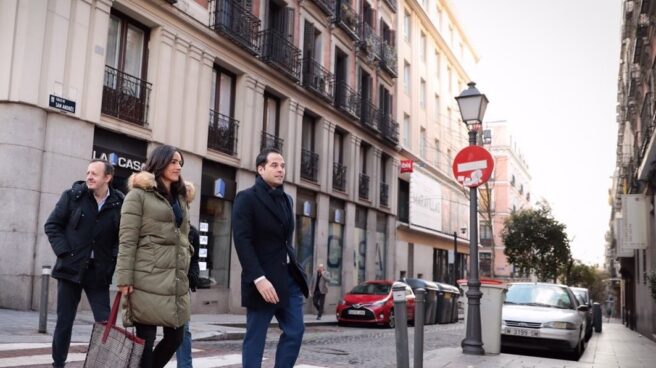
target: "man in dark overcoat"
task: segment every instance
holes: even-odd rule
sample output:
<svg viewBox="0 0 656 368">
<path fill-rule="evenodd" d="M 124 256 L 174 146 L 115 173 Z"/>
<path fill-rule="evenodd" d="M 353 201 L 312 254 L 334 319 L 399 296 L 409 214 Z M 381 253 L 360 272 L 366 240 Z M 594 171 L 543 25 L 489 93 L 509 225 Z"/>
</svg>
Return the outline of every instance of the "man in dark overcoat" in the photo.
<svg viewBox="0 0 656 368">
<path fill-rule="evenodd" d="M 294 226 L 292 198 L 284 192 L 285 162 L 279 151 L 272 148 L 263 149 L 256 159 L 257 176 L 255 185 L 238 193 L 235 199 L 232 217 L 233 236 L 236 249 L 242 268 L 241 278 L 242 306 L 247 307 L 247 319 L 246 334 L 243 342 L 242 363 L 244 368 L 257 368 L 261 367 L 267 330 L 274 314 L 283 332 L 276 351 L 275 368 L 292 368 L 299 354 L 304 331 L 303 312 L 304 297 L 308 298 L 308 287 L 307 278 L 304 271 L 297 261 L 292 241 Z"/>
<path fill-rule="evenodd" d="M 109 289 L 114 271 L 118 249 L 118 234 L 120 219 L 120 211 L 124 196 L 120 191 L 109 187 L 115 169 L 109 162 L 102 160 L 94 160 L 88 165 L 85 181 L 78 181 L 73 184 L 71 189 L 64 191 L 45 224 L 44 228 L 57 259 L 51 276 L 58 280 L 57 297 L 57 320 L 52 343 L 53 367 L 64 367 L 67 358 L 73 326 L 82 291 L 85 292 L 96 322 L 107 321 L 110 310 Z"/>
</svg>

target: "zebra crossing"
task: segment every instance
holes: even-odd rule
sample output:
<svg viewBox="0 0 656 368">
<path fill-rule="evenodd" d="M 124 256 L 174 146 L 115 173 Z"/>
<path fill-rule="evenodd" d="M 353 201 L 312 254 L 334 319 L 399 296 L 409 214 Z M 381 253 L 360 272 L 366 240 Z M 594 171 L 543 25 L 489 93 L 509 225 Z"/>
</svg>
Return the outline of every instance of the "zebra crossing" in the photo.
<svg viewBox="0 0 656 368">
<path fill-rule="evenodd" d="M 23 368 L 48 366 L 52 363 L 50 343 L 5 343 L 0 345 L 0 368 L 18 367 Z M 207 353 L 200 349 L 192 349 L 193 361 L 194 368 L 240 367 L 242 358 L 241 354 L 228 353 L 207 355 Z M 82 367 L 84 361 L 86 356 L 87 343 L 71 343 L 71 347 L 68 356 L 67 367 Z M 328 367 L 305 364 L 297 364 L 294 368 L 326 368 Z M 172 360 L 164 367 L 168 368 L 177 368 L 174 356 Z"/>
</svg>

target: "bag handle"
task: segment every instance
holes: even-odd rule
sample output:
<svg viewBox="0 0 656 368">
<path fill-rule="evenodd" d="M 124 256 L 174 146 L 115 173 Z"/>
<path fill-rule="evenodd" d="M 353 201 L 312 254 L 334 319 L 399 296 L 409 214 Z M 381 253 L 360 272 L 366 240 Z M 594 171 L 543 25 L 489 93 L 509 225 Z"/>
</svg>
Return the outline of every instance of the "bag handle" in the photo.
<svg viewBox="0 0 656 368">
<path fill-rule="evenodd" d="M 109 335 L 110 331 L 115 325 L 120 305 L 121 297 L 122 294 L 119 290 L 116 294 L 111 311 L 102 336 L 102 343 L 105 343 Z M 128 297 L 128 306 L 129 304 L 129 295 Z"/>
</svg>

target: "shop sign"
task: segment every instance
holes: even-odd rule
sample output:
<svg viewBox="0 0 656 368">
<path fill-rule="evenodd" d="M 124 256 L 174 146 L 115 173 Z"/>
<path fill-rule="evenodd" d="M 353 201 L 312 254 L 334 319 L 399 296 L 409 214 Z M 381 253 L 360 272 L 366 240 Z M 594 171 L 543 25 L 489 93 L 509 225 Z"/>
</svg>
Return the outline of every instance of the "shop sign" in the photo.
<svg viewBox="0 0 656 368">
<path fill-rule="evenodd" d="M 401 160 L 401 165 L 400 169 L 402 174 L 405 173 L 412 173 L 413 171 L 414 162 L 411 160 Z"/>
<path fill-rule="evenodd" d="M 123 153 L 112 152 L 106 151 L 102 148 L 94 146 L 92 157 L 94 159 L 101 159 L 110 162 L 113 166 L 128 169 L 135 172 L 140 171 L 143 169 L 144 164 L 142 160 L 133 156 Z"/>
</svg>

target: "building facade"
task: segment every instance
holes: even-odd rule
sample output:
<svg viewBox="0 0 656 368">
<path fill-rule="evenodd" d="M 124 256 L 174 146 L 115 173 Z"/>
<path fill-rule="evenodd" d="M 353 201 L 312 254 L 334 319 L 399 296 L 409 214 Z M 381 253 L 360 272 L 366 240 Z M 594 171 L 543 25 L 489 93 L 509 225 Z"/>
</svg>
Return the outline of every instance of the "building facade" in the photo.
<svg viewBox="0 0 656 368">
<path fill-rule="evenodd" d="M 396 116 L 400 125 L 401 158 L 406 163 L 413 163 L 413 171 L 400 174 L 399 180 L 396 270 L 398 276 L 416 277 L 451 283 L 465 276 L 468 263 L 469 206 L 468 193 L 454 178 L 451 167 L 455 154 L 467 145 L 467 127 L 460 119 L 460 113 L 454 97 L 460 94 L 470 80 L 468 72 L 477 61 L 477 56 L 460 25 L 448 1 L 436 0 L 405 0 L 400 4 L 398 20 L 399 81 L 395 89 L 399 102 Z"/>
<path fill-rule="evenodd" d="M 509 263 L 504 253 L 504 244 L 502 238 L 505 220 L 514 212 L 531 207 L 531 177 L 528 164 L 521 153 L 506 121 L 485 122 L 485 128 L 481 138 L 494 158 L 495 166 L 492 177 L 488 183 L 480 188 L 482 200 L 481 206 L 480 241 L 483 248 L 480 252 L 480 259 L 481 275 L 503 279 L 517 278 L 523 276 L 515 274 L 514 266 Z"/>
<path fill-rule="evenodd" d="M 128 175 L 140 169 L 150 151 L 159 144 L 173 144 L 184 153 L 183 176 L 196 184 L 199 194 L 191 206 L 192 223 L 201 229 L 201 274 L 204 286 L 191 298 L 193 313 L 240 313 L 240 266 L 232 244 L 231 211 L 235 193 L 255 183 L 255 157 L 262 147 L 279 147 L 287 161 L 286 189 L 294 199 L 297 225 L 295 235 L 298 258 L 310 275 L 318 262 L 325 264 L 332 277 L 326 305 L 329 310 L 344 292 L 365 279 L 392 278 L 396 271 L 396 211 L 399 161 L 396 87 L 397 59 L 395 44 L 397 12 L 394 0 L 314 0 L 310 1 L 238 0 L 78 0 L 41 2 L 10 0 L 0 2 L 0 165 L 5 173 L 0 180 L 0 197 L 8 205 L 0 216 L 0 244 L 7 255 L 0 260 L 0 308 L 33 309 L 38 307 L 41 267 L 53 264 L 55 259 L 42 227 L 61 192 L 83 176 L 90 158 L 106 158 L 118 167 L 113 185 L 124 190 Z"/>
<path fill-rule="evenodd" d="M 656 14 L 656 5 L 653 1 L 644 0 L 640 1 L 624 1 L 621 34 L 622 40 L 618 81 L 618 96 L 617 117 L 618 127 L 616 167 L 610 199 L 612 209 L 607 240 L 606 265 L 613 279 L 621 277 L 619 305 L 622 318 L 625 325 L 656 341 L 656 301 L 651 294 L 656 287 L 656 279 L 650 282 L 649 277 L 656 269 L 656 220 L 654 214 L 654 193 L 656 189 L 656 122 L 655 98 L 656 70 L 653 65 L 656 58 L 656 28 L 654 21 Z"/>
</svg>

